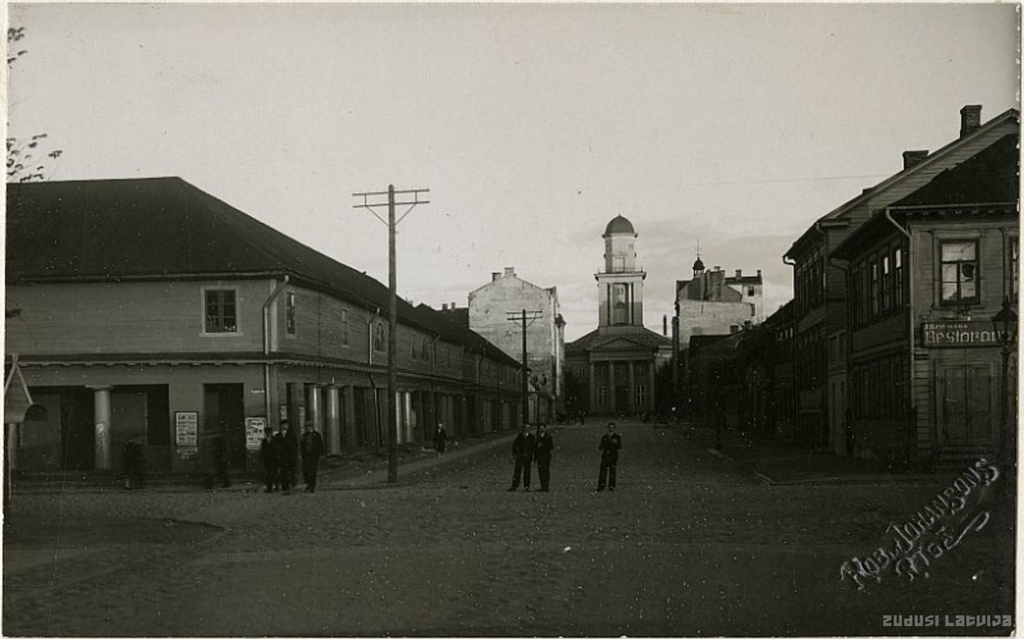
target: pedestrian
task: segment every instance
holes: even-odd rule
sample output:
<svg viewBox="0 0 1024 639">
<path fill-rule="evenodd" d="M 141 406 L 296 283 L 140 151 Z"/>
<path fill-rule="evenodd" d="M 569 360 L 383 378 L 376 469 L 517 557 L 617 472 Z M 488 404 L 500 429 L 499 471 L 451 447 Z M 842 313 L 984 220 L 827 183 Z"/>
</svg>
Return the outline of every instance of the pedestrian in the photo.
<svg viewBox="0 0 1024 639">
<path fill-rule="evenodd" d="M 273 492 L 278 482 L 278 455 L 275 444 L 273 429 L 269 426 L 264 429 L 264 436 L 260 446 L 260 458 L 264 468 L 267 493 Z"/>
<path fill-rule="evenodd" d="M 541 423 L 538 428 L 538 432 L 536 444 L 536 458 L 539 478 L 541 486 L 540 491 L 545 492 L 549 492 L 550 466 L 553 448 L 553 439 L 546 429 L 546 424 Z"/>
<path fill-rule="evenodd" d="M 313 423 L 307 421 L 304 426 L 304 432 L 301 438 L 299 447 L 302 461 L 302 469 L 304 481 L 306 485 L 305 492 L 314 493 L 316 487 L 319 462 L 325 451 L 322 435 L 314 429 Z"/>
<path fill-rule="evenodd" d="M 439 422 L 433 440 L 435 450 L 440 454 L 445 453 L 448 436 L 443 424 Z"/>
<path fill-rule="evenodd" d="M 605 489 L 607 482 L 608 491 L 614 491 L 616 484 L 616 469 L 618 458 L 618 452 L 621 447 L 621 438 L 615 430 L 615 426 L 614 422 L 609 422 L 607 428 L 607 432 L 602 438 L 598 449 L 602 451 L 601 463 L 598 482 L 597 491 L 601 491 Z"/>
<path fill-rule="evenodd" d="M 514 471 L 512 485 L 508 490 L 510 492 L 517 491 L 521 477 L 525 491 L 530 491 L 532 461 L 535 450 L 535 439 L 529 428 L 529 424 L 524 422 L 521 433 L 515 439 L 513 443 L 512 454 L 514 462 Z"/>
<path fill-rule="evenodd" d="M 143 448 L 137 439 L 137 436 L 131 436 L 125 442 L 122 448 L 121 455 L 121 465 L 124 478 L 124 489 L 142 488 L 143 476 Z"/>
<path fill-rule="evenodd" d="M 221 487 L 228 488 L 231 484 L 228 475 L 228 469 L 229 465 L 228 456 L 228 447 L 226 439 L 222 433 L 217 433 L 213 435 L 211 442 L 211 449 L 212 469 L 210 474 L 206 476 L 205 485 L 207 489 L 213 488 L 216 482 L 220 482 Z"/>
<path fill-rule="evenodd" d="M 277 462 L 278 476 L 283 494 L 289 494 L 293 480 L 298 443 L 294 434 L 290 429 L 289 421 L 285 419 L 281 421 L 278 433 L 274 435 L 273 445 L 277 453 Z"/>
</svg>

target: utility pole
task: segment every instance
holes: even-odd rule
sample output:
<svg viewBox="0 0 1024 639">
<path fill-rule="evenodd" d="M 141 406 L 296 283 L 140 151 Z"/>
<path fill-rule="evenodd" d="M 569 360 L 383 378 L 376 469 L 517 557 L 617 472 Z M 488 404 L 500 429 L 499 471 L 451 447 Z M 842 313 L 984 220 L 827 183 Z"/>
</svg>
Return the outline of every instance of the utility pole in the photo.
<svg viewBox="0 0 1024 639">
<path fill-rule="evenodd" d="M 542 315 L 542 311 L 529 311 L 523 309 L 519 312 L 506 312 L 507 320 L 513 322 L 521 321 L 522 333 L 522 400 L 523 422 L 524 426 L 529 420 L 528 365 L 527 340 L 527 327 Z M 526 322 L 529 318 L 529 324 Z"/>
<path fill-rule="evenodd" d="M 387 192 L 375 192 L 353 193 L 353 197 L 362 198 L 362 202 L 353 207 L 367 209 L 379 220 L 387 226 L 389 231 L 389 324 L 388 347 L 388 380 L 387 384 L 389 421 L 388 466 L 388 483 L 396 483 L 398 479 L 397 443 L 398 433 L 396 392 L 397 388 L 396 358 L 397 348 L 397 287 L 396 264 L 396 227 L 414 207 L 420 204 L 428 204 L 430 200 L 419 200 L 420 193 L 429 193 L 429 189 L 413 189 L 396 191 L 393 185 L 389 185 Z M 388 210 L 387 222 L 373 208 L 386 205 Z M 396 220 L 395 206 L 406 206 L 410 207 Z M 371 201 L 371 198 L 380 198 L 387 195 L 387 202 Z M 405 201 L 396 202 L 396 195 L 404 196 Z"/>
</svg>

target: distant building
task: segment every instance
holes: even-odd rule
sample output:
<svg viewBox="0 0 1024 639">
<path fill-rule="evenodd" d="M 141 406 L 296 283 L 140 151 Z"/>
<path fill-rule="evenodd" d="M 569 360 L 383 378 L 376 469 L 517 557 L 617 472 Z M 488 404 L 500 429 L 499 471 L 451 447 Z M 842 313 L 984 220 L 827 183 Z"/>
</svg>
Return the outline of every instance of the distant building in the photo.
<svg viewBox="0 0 1024 639">
<path fill-rule="evenodd" d="M 563 410 L 565 345 L 564 340 L 564 321 L 560 313 L 556 287 L 543 288 L 527 282 L 516 275 L 513 267 L 506 267 L 503 272 L 493 272 L 491 282 L 471 292 L 468 297 L 468 325 L 471 330 L 485 338 L 512 358 L 522 361 L 523 351 L 522 310 L 527 312 L 526 342 L 531 398 L 529 419 L 535 421 L 550 421 L 556 412 Z M 463 309 L 453 309 L 446 311 L 456 318 L 461 317 Z"/>
<path fill-rule="evenodd" d="M 567 386 L 567 395 L 571 398 L 570 409 L 605 415 L 646 413 L 656 411 L 655 380 L 656 372 L 672 358 L 672 341 L 645 328 L 643 324 L 643 284 L 646 274 L 636 261 L 635 241 L 637 236 L 631 221 L 619 215 L 609 222 L 602 236 L 605 242 L 604 269 L 595 275 L 598 285 L 598 328 L 568 345 L 566 358 L 573 384 Z"/>
<path fill-rule="evenodd" d="M 323 434 L 329 454 L 336 455 L 387 446 L 389 398 L 397 403 L 398 443 L 429 446 L 436 422 L 443 422 L 451 434 L 512 430 L 520 421 L 519 363 L 473 332 L 452 323 L 431 309 L 398 301 L 397 353 L 398 385 L 392 398 L 387 395 L 388 289 L 383 284 L 298 242 L 176 177 L 11 184 L 7 187 L 6 365 L 13 366 L 13 353 L 33 402 L 43 408 L 12 431 L 7 461 L 21 471 L 117 470 L 121 444 L 134 436 L 144 445 L 147 472 L 201 473 L 209 469 L 209 455 L 215 436 L 226 441 L 231 468 L 256 471 L 264 424 L 276 427 L 286 416 L 295 430 L 308 420 Z"/>
</svg>

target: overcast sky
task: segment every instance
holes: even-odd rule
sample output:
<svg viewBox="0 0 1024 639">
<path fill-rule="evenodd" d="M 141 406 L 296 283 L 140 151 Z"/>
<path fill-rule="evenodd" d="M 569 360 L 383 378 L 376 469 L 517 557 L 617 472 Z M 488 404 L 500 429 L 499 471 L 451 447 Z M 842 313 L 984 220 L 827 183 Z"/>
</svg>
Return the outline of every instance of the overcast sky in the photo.
<svg viewBox="0 0 1024 639">
<path fill-rule="evenodd" d="M 939 148 L 958 136 L 960 107 L 981 103 L 983 122 L 1017 105 L 1019 20 L 1013 5 L 355 5 L 176 5 L 16 4 L 9 8 L 11 25 L 27 30 L 10 77 L 10 134 L 25 137 L 44 131 L 63 154 L 47 171 L 52 180 L 178 176 L 325 254 L 387 283 L 387 228 L 356 204 L 352 192 L 429 187 L 431 204 L 414 209 L 398 228 L 398 293 L 414 302 L 467 304 L 467 294 L 508 265 L 529 283 L 557 288 L 570 340 L 597 327 L 596 271 L 603 267 L 602 231 L 618 212 L 634 222 L 639 262 L 645 267 L 645 322 L 660 333 L 663 315 L 671 315 L 674 281 L 689 278 L 698 243 L 706 265 L 763 272 L 768 313 L 792 297 L 791 272 L 781 255 L 813 221 L 902 167 L 902 150 Z"/>
</svg>

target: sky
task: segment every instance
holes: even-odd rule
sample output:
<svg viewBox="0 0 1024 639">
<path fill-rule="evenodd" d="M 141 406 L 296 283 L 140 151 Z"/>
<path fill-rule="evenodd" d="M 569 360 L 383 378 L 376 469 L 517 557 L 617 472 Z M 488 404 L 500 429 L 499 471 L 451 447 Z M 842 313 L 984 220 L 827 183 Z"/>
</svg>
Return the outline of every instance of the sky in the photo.
<svg viewBox="0 0 1024 639">
<path fill-rule="evenodd" d="M 597 328 L 597 272 L 603 268 L 603 228 L 621 213 L 637 230 L 637 262 L 645 269 L 645 325 L 658 333 L 672 309 L 675 281 L 689 279 L 698 248 L 706 266 L 763 273 L 767 314 L 792 298 L 792 272 L 781 256 L 815 220 L 902 168 L 902 151 L 939 148 L 958 137 L 961 107 L 980 103 L 984 122 L 1019 104 L 1018 16 L 1013 5 L 983 4 L 107 4 L 9 4 L 10 26 L 25 28 L 21 57 L 9 68 L 8 133 L 22 139 L 41 132 L 63 155 L 47 163 L 47 180 L 176 176 L 329 256 L 388 283 L 387 226 L 361 208 L 354 192 L 429 188 L 429 203 L 414 208 L 397 228 L 398 293 L 415 303 L 467 305 L 467 295 L 507 266 L 533 285 L 557 288 L 568 341 Z"/>
</svg>

